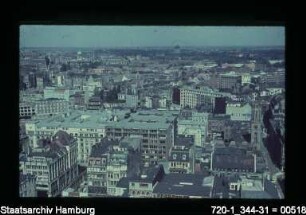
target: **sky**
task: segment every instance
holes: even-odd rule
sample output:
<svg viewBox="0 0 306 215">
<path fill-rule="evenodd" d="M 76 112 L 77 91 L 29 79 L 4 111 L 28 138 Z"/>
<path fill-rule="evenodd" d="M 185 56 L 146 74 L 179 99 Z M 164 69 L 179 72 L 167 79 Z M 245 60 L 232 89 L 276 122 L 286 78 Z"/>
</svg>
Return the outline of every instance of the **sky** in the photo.
<svg viewBox="0 0 306 215">
<path fill-rule="evenodd" d="M 45 25 L 20 25 L 20 47 L 94 47 L 98 48 L 109 47 L 156 47 L 181 45 L 181 47 L 188 46 L 278 46 L 285 46 L 285 28 L 277 26 L 251 27 L 209 26 L 67 26 Z"/>
</svg>

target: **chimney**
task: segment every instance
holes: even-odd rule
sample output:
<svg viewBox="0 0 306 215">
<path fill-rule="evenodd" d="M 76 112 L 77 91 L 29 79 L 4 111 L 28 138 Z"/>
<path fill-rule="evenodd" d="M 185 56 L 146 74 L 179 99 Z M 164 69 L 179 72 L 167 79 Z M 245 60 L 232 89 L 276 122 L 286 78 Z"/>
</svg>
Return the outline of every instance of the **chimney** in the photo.
<svg viewBox="0 0 306 215">
<path fill-rule="evenodd" d="M 147 175 L 143 175 L 145 174 L 141 175 L 141 179 L 146 179 L 147 177 Z"/>
</svg>

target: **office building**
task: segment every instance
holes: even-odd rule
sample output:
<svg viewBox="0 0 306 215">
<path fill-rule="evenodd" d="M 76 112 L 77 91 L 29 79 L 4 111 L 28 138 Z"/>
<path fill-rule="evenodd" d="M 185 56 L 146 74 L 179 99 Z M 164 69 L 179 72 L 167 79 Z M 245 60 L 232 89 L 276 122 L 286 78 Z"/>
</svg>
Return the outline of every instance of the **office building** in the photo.
<svg viewBox="0 0 306 215">
<path fill-rule="evenodd" d="M 206 87 L 197 89 L 185 87 L 184 87 L 180 89 L 180 105 L 181 107 L 185 107 L 194 108 L 201 105 L 207 106 L 212 111 L 214 107 L 215 103 L 215 98 L 218 97 L 227 97 L 231 95 L 228 93 L 220 92 Z"/>
<path fill-rule="evenodd" d="M 252 117 L 252 108 L 250 104 L 248 103 L 245 104 L 237 102 L 228 102 L 226 106 L 226 114 L 229 115 L 230 115 L 230 119 L 233 121 L 251 121 Z"/>
<path fill-rule="evenodd" d="M 174 125 L 178 111 L 155 111 L 141 111 L 134 113 L 130 114 L 128 118 L 115 122 L 109 122 L 106 128 L 106 135 L 111 138 L 118 139 L 128 136 L 133 135 L 138 135 L 142 137 L 142 143 L 141 145 L 143 161 L 143 165 L 147 166 L 152 165 L 156 165 L 158 160 L 162 160 L 168 158 L 169 150 L 173 144 L 174 140 Z"/>
<path fill-rule="evenodd" d="M 36 176 L 31 174 L 23 174 L 21 173 L 19 177 L 19 197 L 37 197 L 36 186 Z"/>
<path fill-rule="evenodd" d="M 38 100 L 35 103 L 35 113 L 36 117 L 49 117 L 55 115 L 64 114 L 68 114 L 69 110 L 69 102 L 63 99 L 52 98 L 48 98 L 50 99 Z"/>
<path fill-rule="evenodd" d="M 95 144 L 92 148 L 91 153 L 88 159 L 87 172 L 88 193 L 95 196 L 106 196 L 107 194 L 107 178 L 108 180 L 107 168 L 110 154 L 109 153 L 111 145 L 116 145 L 117 141 L 107 140 L 109 139 L 105 138 L 99 143 Z"/>
<path fill-rule="evenodd" d="M 20 161 L 24 165 L 23 174 L 32 174 L 37 177 L 36 184 L 36 189 L 38 193 L 38 196 L 45 196 L 52 197 L 59 196 L 64 189 L 71 185 L 78 176 L 77 155 L 78 153 L 77 148 L 77 144 L 76 140 L 64 131 L 58 131 L 52 138 L 52 140 L 48 139 L 40 139 L 39 146 L 31 151 L 30 154 Z"/>
<path fill-rule="evenodd" d="M 50 138 L 59 130 L 65 131 L 70 135 L 77 139 L 78 149 L 78 162 L 82 165 L 87 165 L 87 159 L 91 152 L 91 148 L 94 144 L 99 142 L 102 138 L 106 136 L 106 125 L 122 120 L 124 121 L 124 117 L 130 112 L 127 110 L 123 110 L 103 111 L 103 112 L 92 110 L 91 111 L 87 110 L 88 111 L 72 111 L 70 115 L 64 116 L 55 116 L 50 118 L 42 119 L 37 119 L 29 121 L 25 124 L 26 132 L 30 139 L 30 144 L 34 149 L 37 145 L 38 139 L 43 138 Z"/>
<path fill-rule="evenodd" d="M 227 91 L 231 92 L 236 90 L 236 92 L 240 88 L 242 81 L 241 75 L 237 74 L 234 72 L 228 72 L 230 73 L 220 74 L 220 82 L 219 89 L 222 91 Z"/>
</svg>

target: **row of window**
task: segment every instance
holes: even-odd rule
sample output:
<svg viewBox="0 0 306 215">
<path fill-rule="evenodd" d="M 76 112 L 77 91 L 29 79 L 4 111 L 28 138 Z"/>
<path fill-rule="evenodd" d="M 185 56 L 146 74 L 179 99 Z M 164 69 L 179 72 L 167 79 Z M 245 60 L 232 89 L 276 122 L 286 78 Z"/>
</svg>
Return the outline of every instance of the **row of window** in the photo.
<svg viewBox="0 0 306 215">
<path fill-rule="evenodd" d="M 164 130 L 151 130 L 135 129 L 125 129 L 111 128 L 107 128 L 107 131 L 110 132 L 122 132 L 131 133 L 135 132 L 140 133 L 144 135 L 149 135 L 147 134 L 148 132 L 156 134 L 158 132 L 160 134 L 164 134 L 167 132 Z"/>
<path fill-rule="evenodd" d="M 34 112 L 36 110 L 34 109 L 29 108 L 25 109 L 20 109 L 21 112 L 32 112 L 30 111 Z"/>
<path fill-rule="evenodd" d="M 141 151 L 145 154 L 164 154 L 167 153 L 161 150 L 143 150 Z"/>
<path fill-rule="evenodd" d="M 185 167 L 189 167 L 189 163 L 174 162 L 171 162 L 170 165 L 172 167 L 178 167 L 176 168 L 180 167 L 185 168 Z"/>
<path fill-rule="evenodd" d="M 47 169 L 47 166 L 43 166 L 33 165 L 26 165 L 26 168 L 29 169 Z"/>
<path fill-rule="evenodd" d="M 97 137 L 95 138 L 99 137 L 99 134 L 95 133 L 96 134 L 92 134 L 84 133 L 86 134 L 80 133 L 82 134 L 75 133 L 74 136 L 77 137 L 77 136 L 82 137 Z M 100 134 L 100 137 L 103 137 L 103 134 Z"/>
<path fill-rule="evenodd" d="M 106 159 L 102 159 L 101 161 L 99 160 L 91 160 L 89 161 L 89 165 L 98 165 L 105 164 L 106 163 Z"/>
<path fill-rule="evenodd" d="M 146 191 L 136 191 L 132 190 L 130 193 L 130 195 L 135 196 L 150 196 L 150 192 Z"/>
</svg>

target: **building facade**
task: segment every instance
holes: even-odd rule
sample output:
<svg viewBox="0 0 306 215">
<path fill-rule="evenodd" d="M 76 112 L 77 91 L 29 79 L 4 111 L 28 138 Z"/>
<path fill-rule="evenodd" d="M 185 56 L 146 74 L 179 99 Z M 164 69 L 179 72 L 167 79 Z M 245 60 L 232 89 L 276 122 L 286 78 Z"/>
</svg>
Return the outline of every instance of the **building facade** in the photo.
<svg viewBox="0 0 306 215">
<path fill-rule="evenodd" d="M 30 144 L 34 149 L 37 145 L 38 139 L 43 138 L 50 138 L 59 130 L 65 131 L 70 135 L 77 139 L 78 149 L 78 162 L 82 165 L 87 165 L 87 159 L 91 152 L 91 147 L 96 143 L 100 142 L 106 135 L 106 125 L 110 123 L 116 122 L 116 120 L 122 120 L 129 111 L 106 111 L 102 112 L 93 110 L 89 111 L 72 111 L 70 115 L 66 116 L 55 116 L 51 118 L 32 120 L 25 124 L 26 132 L 30 139 Z"/>
<path fill-rule="evenodd" d="M 242 80 L 241 75 L 239 75 L 234 72 L 228 72 L 230 73 L 220 74 L 220 82 L 219 89 L 227 91 L 227 90 L 231 91 L 237 89 L 241 86 Z"/>
<path fill-rule="evenodd" d="M 19 197 L 35 197 L 37 196 L 36 187 L 36 177 L 35 175 L 27 174 L 20 174 L 19 181 Z"/>
<path fill-rule="evenodd" d="M 106 134 L 109 138 L 118 139 L 129 136 L 134 135 L 140 136 L 142 140 L 141 147 L 143 165 L 147 167 L 151 165 L 156 165 L 159 160 L 167 159 L 168 157 L 169 151 L 174 141 L 174 123 L 175 125 L 177 111 L 142 111 L 134 114 L 131 114 L 129 118 L 120 121 L 115 123 L 111 123 L 106 126 Z"/>
<path fill-rule="evenodd" d="M 68 114 L 69 110 L 69 102 L 63 99 L 56 99 L 52 98 L 48 99 L 35 101 L 35 108 L 36 116 L 39 117 L 48 117 L 59 114 Z"/>
<path fill-rule="evenodd" d="M 208 106 L 213 110 L 216 96 L 217 97 L 224 97 L 229 96 L 229 94 L 216 91 L 208 88 L 198 89 L 187 88 L 184 88 L 180 89 L 180 106 L 183 107 L 187 107 L 194 108 L 200 105 L 204 105 Z"/>
<path fill-rule="evenodd" d="M 183 145 L 179 146 L 180 145 L 176 145 L 172 147 L 170 151 L 169 162 L 169 172 L 172 173 L 192 174 L 194 173 L 194 169 L 195 161 L 194 156 L 193 147 L 188 147 Z"/>
<path fill-rule="evenodd" d="M 252 117 L 252 108 L 250 104 L 246 103 L 247 104 L 235 103 L 228 103 L 226 106 L 226 114 L 229 115 L 230 115 L 230 119 L 233 121 L 251 121 Z"/>
<path fill-rule="evenodd" d="M 39 194 L 38 195 L 46 196 L 50 197 L 59 196 L 64 189 L 71 185 L 78 175 L 77 160 L 77 141 L 65 132 L 59 131 L 53 136 L 53 140 L 40 140 L 40 146 L 32 150 L 32 152 L 22 161 L 24 166 L 23 171 L 24 174 L 32 174 L 37 176 L 36 188 Z"/>
<path fill-rule="evenodd" d="M 35 106 L 31 103 L 27 102 L 23 102 L 19 104 L 19 117 L 22 118 L 29 118 L 36 114 Z"/>
<path fill-rule="evenodd" d="M 45 87 L 44 92 L 44 99 L 55 98 L 59 99 L 63 99 L 67 101 L 69 101 L 70 95 L 70 90 L 65 88 L 53 87 Z"/>
</svg>

